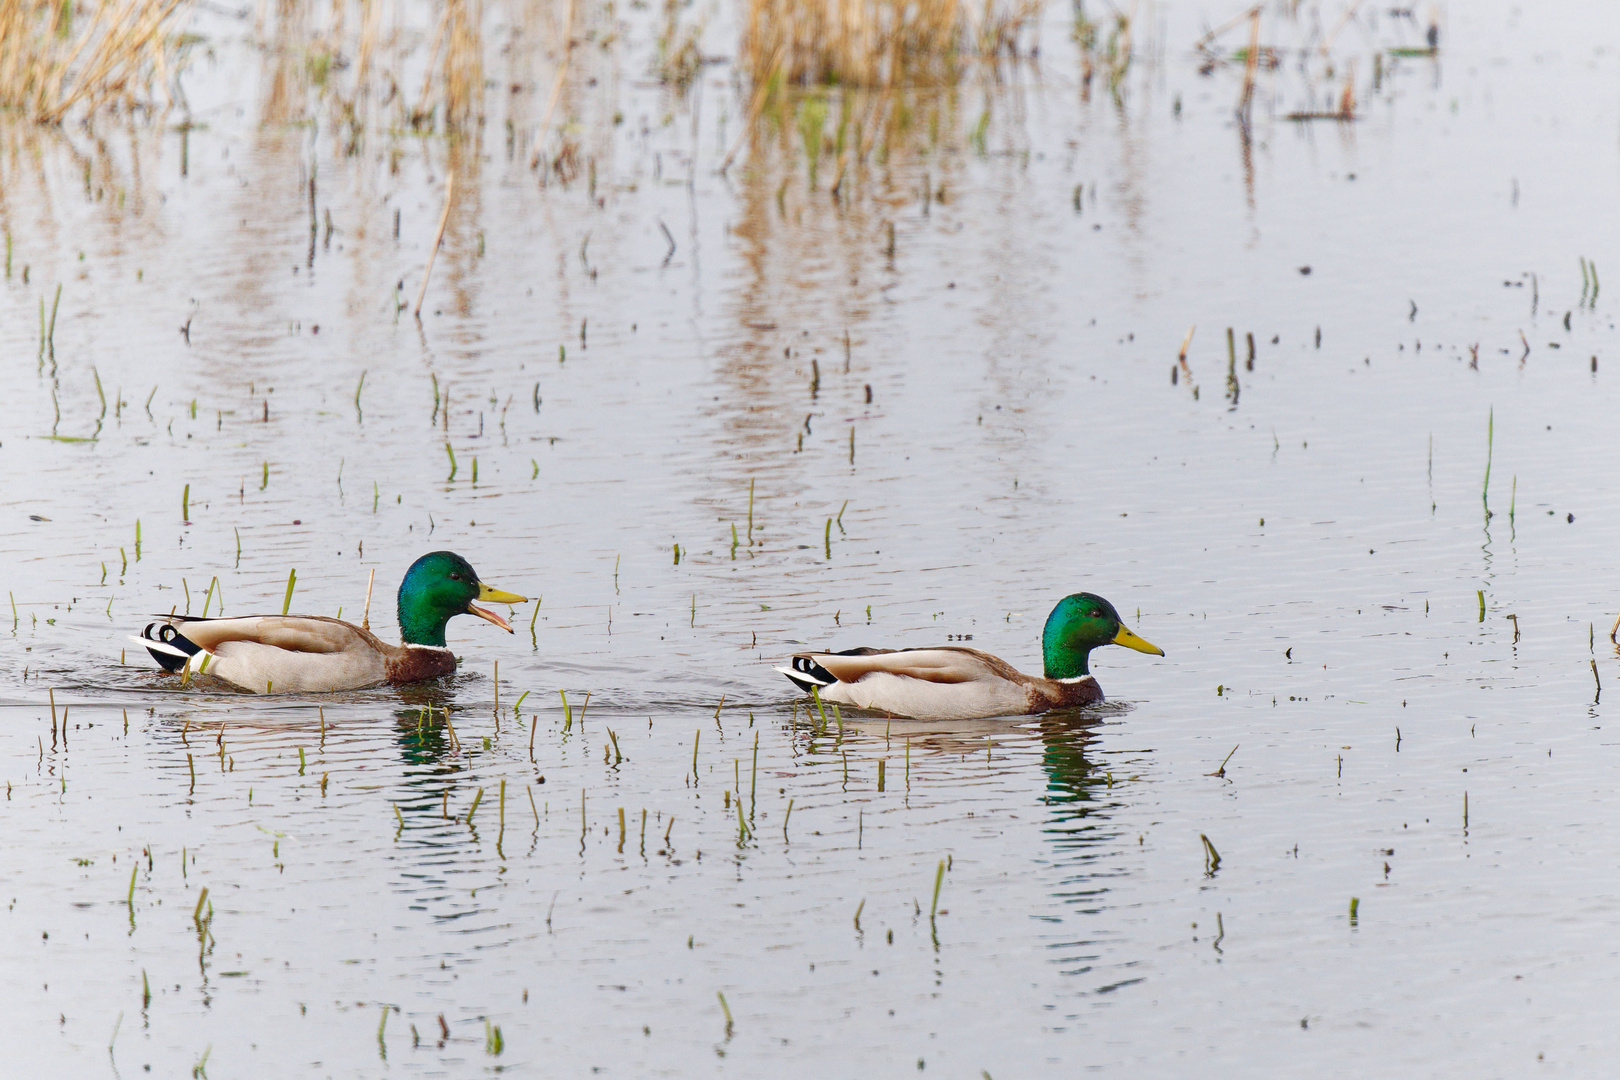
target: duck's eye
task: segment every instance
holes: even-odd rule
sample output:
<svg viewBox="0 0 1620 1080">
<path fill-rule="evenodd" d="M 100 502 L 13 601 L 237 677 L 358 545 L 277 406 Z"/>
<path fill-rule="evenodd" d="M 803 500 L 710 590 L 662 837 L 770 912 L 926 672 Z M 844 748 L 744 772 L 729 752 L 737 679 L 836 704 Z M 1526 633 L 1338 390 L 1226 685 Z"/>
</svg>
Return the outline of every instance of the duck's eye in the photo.
<svg viewBox="0 0 1620 1080">
<path fill-rule="evenodd" d="M 458 572 L 451 572 L 449 576 L 451 580 L 462 580 L 462 575 Z"/>
</svg>

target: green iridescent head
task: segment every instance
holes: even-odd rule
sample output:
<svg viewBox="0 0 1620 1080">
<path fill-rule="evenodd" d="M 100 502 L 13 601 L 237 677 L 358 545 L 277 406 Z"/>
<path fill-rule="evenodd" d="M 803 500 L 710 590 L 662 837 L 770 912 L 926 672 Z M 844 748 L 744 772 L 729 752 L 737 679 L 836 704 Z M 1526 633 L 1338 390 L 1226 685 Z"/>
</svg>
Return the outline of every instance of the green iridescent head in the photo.
<svg viewBox="0 0 1620 1080">
<path fill-rule="evenodd" d="M 1109 644 L 1117 644 L 1142 652 L 1164 656 L 1163 651 L 1135 634 L 1124 626 L 1113 606 L 1106 600 L 1094 594 L 1082 592 L 1065 597 L 1055 606 L 1046 623 L 1043 633 L 1043 660 L 1046 677 L 1054 679 L 1076 678 L 1089 674 L 1089 655 L 1093 648 Z"/>
<path fill-rule="evenodd" d="M 473 614 L 512 632 L 510 624 L 498 614 L 473 604 L 474 600 L 511 604 L 527 602 L 523 596 L 494 589 L 482 583 L 469 563 L 459 555 L 444 550 L 421 556 L 408 569 L 399 587 L 397 602 L 398 620 L 405 643 L 445 647 L 445 626 L 452 617 L 463 614 Z"/>
</svg>

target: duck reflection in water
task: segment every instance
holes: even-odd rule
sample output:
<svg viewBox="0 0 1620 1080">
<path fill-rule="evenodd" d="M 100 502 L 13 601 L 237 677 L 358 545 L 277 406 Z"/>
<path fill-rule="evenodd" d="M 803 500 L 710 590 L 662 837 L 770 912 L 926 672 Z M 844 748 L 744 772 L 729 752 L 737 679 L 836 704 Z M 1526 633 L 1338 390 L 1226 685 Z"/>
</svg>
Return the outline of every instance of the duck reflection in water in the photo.
<svg viewBox="0 0 1620 1080">
<path fill-rule="evenodd" d="M 1088 759 L 1086 751 L 1098 726 L 1129 708 L 1117 703 L 1051 711 L 1034 718 L 939 721 L 922 721 L 847 715 L 838 710 L 828 710 L 824 723 L 812 706 L 796 723 L 804 754 L 844 753 L 860 746 L 862 757 L 871 757 L 874 742 L 880 748 L 876 755 L 886 759 L 886 787 L 904 781 L 891 770 L 901 765 L 893 758 L 909 753 L 913 771 L 927 758 L 985 763 L 1016 769 L 1005 756 L 1004 746 L 1028 743 L 1033 735 L 1043 744 L 1041 764 L 1047 776 L 1045 804 L 1091 804 L 1097 799 L 1095 788 L 1111 785 L 1110 774 Z"/>
</svg>

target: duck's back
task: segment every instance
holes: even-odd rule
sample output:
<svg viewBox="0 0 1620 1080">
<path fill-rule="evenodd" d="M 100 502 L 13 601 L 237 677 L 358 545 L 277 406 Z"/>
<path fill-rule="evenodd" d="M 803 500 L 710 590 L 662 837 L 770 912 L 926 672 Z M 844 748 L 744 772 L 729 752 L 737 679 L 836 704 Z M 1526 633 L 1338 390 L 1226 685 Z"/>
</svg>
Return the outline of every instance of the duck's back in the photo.
<svg viewBox="0 0 1620 1080">
<path fill-rule="evenodd" d="M 1037 700 L 1031 695 L 1031 679 L 994 655 L 966 647 L 943 646 L 928 648 L 896 650 L 862 649 L 839 653 L 798 654 L 834 681 L 819 688 L 824 699 L 861 708 L 907 716 L 949 720 L 1029 713 Z"/>
<path fill-rule="evenodd" d="M 368 631 L 336 619 L 317 616 L 248 616 L 235 618 L 173 620 L 181 637 L 210 654 L 203 671 L 252 692 L 312 692 L 357 689 L 389 682 L 389 659 L 400 650 L 381 641 Z"/>
</svg>

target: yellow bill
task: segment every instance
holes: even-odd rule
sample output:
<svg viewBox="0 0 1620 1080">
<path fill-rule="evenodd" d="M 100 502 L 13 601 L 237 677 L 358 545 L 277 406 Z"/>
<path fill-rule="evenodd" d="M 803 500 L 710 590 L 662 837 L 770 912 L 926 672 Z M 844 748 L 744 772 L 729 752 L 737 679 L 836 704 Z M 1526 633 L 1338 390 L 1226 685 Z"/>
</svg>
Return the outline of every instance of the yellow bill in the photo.
<svg viewBox="0 0 1620 1080">
<path fill-rule="evenodd" d="M 1111 642 L 1140 652 L 1157 655 L 1164 656 L 1164 651 L 1122 625 Z"/>
<path fill-rule="evenodd" d="M 478 599 L 493 603 L 515 604 L 527 602 L 528 598 L 517 594 L 496 589 L 480 581 Z M 468 603 L 468 612 L 494 624 L 510 633 L 514 632 L 508 621 L 493 611 Z"/>
</svg>

